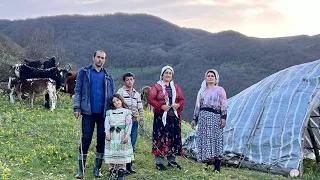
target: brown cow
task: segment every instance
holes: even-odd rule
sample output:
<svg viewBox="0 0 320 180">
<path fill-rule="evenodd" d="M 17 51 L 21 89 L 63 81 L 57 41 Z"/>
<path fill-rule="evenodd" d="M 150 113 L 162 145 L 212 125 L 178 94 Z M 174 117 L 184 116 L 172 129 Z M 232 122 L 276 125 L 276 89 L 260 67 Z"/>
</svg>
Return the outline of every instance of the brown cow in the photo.
<svg viewBox="0 0 320 180">
<path fill-rule="evenodd" d="M 70 97 L 71 99 L 74 94 L 74 91 L 76 82 L 77 74 L 78 76 L 78 71 L 70 71 L 69 70 L 68 75 L 66 79 L 66 84 L 64 88 L 64 89 L 61 90 L 62 92 L 70 94 Z"/>
<path fill-rule="evenodd" d="M 151 88 L 150 86 L 144 86 L 141 90 L 140 95 L 141 93 L 141 98 L 144 110 L 151 112 L 153 112 L 153 108 L 148 102 L 148 98 L 149 92 Z"/>
</svg>

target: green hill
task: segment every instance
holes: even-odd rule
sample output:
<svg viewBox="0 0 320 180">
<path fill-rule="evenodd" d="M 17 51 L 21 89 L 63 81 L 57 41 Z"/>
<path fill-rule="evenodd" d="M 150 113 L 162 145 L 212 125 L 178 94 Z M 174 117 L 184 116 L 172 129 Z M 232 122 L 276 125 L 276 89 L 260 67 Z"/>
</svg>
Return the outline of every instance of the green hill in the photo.
<svg viewBox="0 0 320 180">
<path fill-rule="evenodd" d="M 57 108 L 54 112 L 50 112 L 43 108 L 41 97 L 36 101 L 34 109 L 29 109 L 25 102 L 12 105 L 2 91 L 0 91 L 0 176 L 4 179 L 67 179 L 65 180 L 73 179 L 77 166 L 77 160 L 79 137 L 79 121 L 73 117 L 71 101 L 68 96 L 62 96 L 58 101 Z M 152 114 L 146 112 L 145 128 L 146 134 L 140 129 L 135 157 L 134 168 L 139 172 L 134 175 L 127 176 L 126 179 L 232 179 L 286 179 L 285 177 L 273 175 L 245 169 L 241 169 L 229 167 L 222 167 L 222 174 L 215 174 L 208 170 L 204 170 L 204 165 L 182 157 L 177 158 L 178 163 L 182 165 L 182 170 L 173 169 L 163 172 L 156 170 L 153 157 L 151 153 L 151 143 L 150 137 L 152 129 Z M 304 167 L 305 179 L 317 179 L 320 177 L 319 168 L 314 161 L 310 161 Z M 86 174 L 86 179 L 95 179 L 92 174 L 94 159 L 95 138 L 94 138 L 89 150 Z M 183 136 L 191 131 L 189 123 L 183 123 L 182 128 Z M 108 166 L 103 163 L 102 170 L 105 177 L 108 176 Z"/>
<path fill-rule="evenodd" d="M 290 66 L 312 61 L 320 58 L 320 35 L 310 36 L 299 36 L 275 38 L 261 38 L 249 37 L 234 31 L 226 31 L 218 33 L 210 33 L 202 30 L 183 28 L 154 16 L 143 14 L 131 14 L 118 13 L 112 14 L 88 16 L 78 15 L 65 15 L 13 21 L 0 20 L 0 31 L 26 50 L 26 57 L 33 59 L 42 59 L 48 56 L 56 56 L 61 65 L 71 63 L 75 70 L 92 62 L 92 53 L 99 48 L 108 51 L 108 58 L 106 62 L 106 67 L 115 74 L 117 89 L 122 85 L 121 75 L 128 71 L 136 72 L 136 88 L 139 89 L 143 86 L 153 84 L 158 80 L 161 67 L 168 64 L 173 66 L 175 72 L 174 79 L 181 87 L 186 98 L 185 109 L 183 115 L 184 119 L 191 119 L 197 92 L 204 77 L 204 72 L 210 68 L 216 68 L 220 74 L 220 85 L 226 89 L 227 96 L 230 97 L 271 74 Z"/>
<path fill-rule="evenodd" d="M 23 48 L 14 42 L 9 38 L 1 33 L 0 34 L 0 82 L 3 82 L 8 80 L 8 73 L 9 65 L 12 65 L 20 61 L 20 58 L 23 57 L 25 52 Z"/>
</svg>

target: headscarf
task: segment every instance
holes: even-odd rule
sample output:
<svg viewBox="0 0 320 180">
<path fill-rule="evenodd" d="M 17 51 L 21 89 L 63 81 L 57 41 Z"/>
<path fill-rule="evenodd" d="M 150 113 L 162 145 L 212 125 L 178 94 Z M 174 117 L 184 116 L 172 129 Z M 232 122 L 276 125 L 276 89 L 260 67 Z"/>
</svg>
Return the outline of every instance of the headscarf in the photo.
<svg viewBox="0 0 320 180">
<path fill-rule="evenodd" d="M 168 93 L 167 93 L 165 85 L 162 79 L 163 73 L 168 69 L 170 69 L 174 75 L 174 71 L 172 67 L 170 66 L 164 66 L 161 71 L 160 78 L 160 80 L 156 83 L 160 85 L 161 85 L 162 89 L 163 94 L 164 93 L 166 100 L 165 98 L 166 105 L 169 105 L 169 100 Z M 174 84 L 173 80 L 172 82 L 171 80 L 169 84 L 172 90 L 172 103 L 175 103 L 176 95 L 176 90 Z M 162 120 L 164 127 L 166 124 L 167 113 L 166 111 L 163 113 Z M 178 117 L 177 111 L 175 110 L 174 109 L 174 114 Z"/>
<path fill-rule="evenodd" d="M 206 80 L 205 78 L 202 82 L 200 89 L 198 92 L 197 97 L 196 103 L 196 107 L 200 107 L 200 99 L 203 97 L 201 97 L 203 92 L 204 92 L 207 86 Z M 204 77 L 206 78 L 206 75 L 210 72 L 214 72 L 216 81 L 216 84 L 214 85 L 218 85 L 219 81 L 219 76 L 218 72 L 214 69 L 210 69 L 208 70 L 207 70 Z"/>
</svg>

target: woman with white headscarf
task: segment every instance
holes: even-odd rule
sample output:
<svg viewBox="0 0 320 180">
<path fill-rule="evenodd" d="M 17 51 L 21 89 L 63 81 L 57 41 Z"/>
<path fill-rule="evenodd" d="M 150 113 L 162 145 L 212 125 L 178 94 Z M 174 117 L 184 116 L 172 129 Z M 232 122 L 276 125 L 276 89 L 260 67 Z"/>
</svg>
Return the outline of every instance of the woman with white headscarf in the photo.
<svg viewBox="0 0 320 180">
<path fill-rule="evenodd" d="M 198 151 L 197 156 L 197 160 L 201 162 L 207 163 L 207 165 L 214 165 L 214 171 L 220 172 L 221 161 L 221 157 L 223 152 L 223 129 L 226 124 L 227 110 L 226 101 L 227 99 L 225 89 L 218 85 L 219 81 L 219 75 L 217 71 L 213 69 L 209 69 L 205 74 L 205 79 L 202 83 L 201 87 L 198 93 L 194 113 L 193 120 L 191 124 L 193 129 L 197 124 L 197 145 Z"/>
<path fill-rule="evenodd" d="M 175 157 L 182 155 L 181 125 L 181 121 L 180 117 L 184 106 L 184 98 L 181 90 L 179 86 L 173 82 L 173 77 L 174 71 L 172 67 L 168 66 L 164 66 L 161 71 L 160 80 L 155 84 L 151 88 L 149 92 L 148 103 L 154 107 L 153 137 L 153 143 L 152 152 L 155 157 L 156 168 L 159 170 L 167 170 L 167 168 L 164 164 L 164 157 L 167 157 L 169 167 L 182 168 L 177 163 Z"/>
</svg>

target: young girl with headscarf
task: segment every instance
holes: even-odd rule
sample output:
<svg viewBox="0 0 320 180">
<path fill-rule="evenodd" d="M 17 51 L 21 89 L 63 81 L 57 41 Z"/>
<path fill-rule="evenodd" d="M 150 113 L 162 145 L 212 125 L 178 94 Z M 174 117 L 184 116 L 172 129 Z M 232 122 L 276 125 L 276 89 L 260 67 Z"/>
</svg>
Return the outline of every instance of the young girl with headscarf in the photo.
<svg viewBox="0 0 320 180">
<path fill-rule="evenodd" d="M 173 77 L 174 71 L 172 67 L 168 66 L 164 66 L 161 71 L 160 80 L 155 84 L 151 88 L 148 99 L 148 103 L 154 107 L 153 137 L 153 143 L 152 152 L 155 157 L 156 168 L 159 170 L 165 170 L 168 168 L 164 164 L 164 157 L 167 157 L 169 167 L 182 168 L 177 164 L 175 156 L 182 156 L 181 125 L 181 115 L 184 105 L 184 98 L 181 90 L 179 86 L 173 82 Z"/>
<path fill-rule="evenodd" d="M 207 165 L 214 165 L 214 171 L 220 172 L 221 160 L 223 149 L 223 129 L 226 124 L 227 110 L 226 101 L 227 99 L 225 89 L 218 85 L 219 81 L 219 75 L 217 71 L 213 69 L 209 69 L 205 74 L 205 79 L 202 83 L 201 87 L 198 93 L 194 113 L 193 120 L 191 125 L 193 129 L 197 124 L 197 145 L 198 151 L 197 156 L 197 160 L 201 162 L 207 163 Z"/>
</svg>

